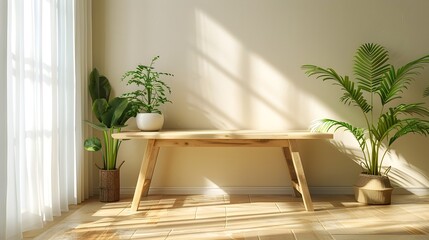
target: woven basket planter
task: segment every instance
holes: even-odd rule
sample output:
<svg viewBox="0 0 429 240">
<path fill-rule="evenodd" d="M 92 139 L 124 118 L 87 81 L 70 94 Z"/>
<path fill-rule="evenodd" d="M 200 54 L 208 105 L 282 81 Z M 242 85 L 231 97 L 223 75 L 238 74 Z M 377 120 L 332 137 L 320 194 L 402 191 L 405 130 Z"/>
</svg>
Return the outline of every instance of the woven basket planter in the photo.
<svg viewBox="0 0 429 240">
<path fill-rule="evenodd" d="M 357 181 L 356 185 L 354 187 L 355 198 L 358 202 L 367 204 L 382 205 L 386 205 L 391 203 L 391 197 L 393 189 L 387 176 L 370 175 L 366 174 L 360 174 Z"/>
<path fill-rule="evenodd" d="M 117 170 L 99 170 L 99 181 L 100 201 L 103 202 L 114 202 L 119 201 L 120 195 L 120 169 L 115 169 Z"/>
</svg>

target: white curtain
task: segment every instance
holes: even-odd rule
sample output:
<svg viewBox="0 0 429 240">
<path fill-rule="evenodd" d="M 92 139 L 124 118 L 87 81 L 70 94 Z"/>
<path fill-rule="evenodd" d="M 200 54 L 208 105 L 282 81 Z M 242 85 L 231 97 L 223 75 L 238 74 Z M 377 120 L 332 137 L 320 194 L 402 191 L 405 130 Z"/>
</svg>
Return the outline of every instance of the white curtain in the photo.
<svg viewBox="0 0 429 240">
<path fill-rule="evenodd" d="M 7 220 L 5 215 L 6 211 L 6 197 L 7 175 L 7 164 L 6 160 L 7 156 L 7 118 L 3 116 L 4 117 L 0 117 L 0 130 L 3 134 L 0 135 L 0 215 L 0 235 L 0 240 L 5 238 L 4 234 L 1 234 L 6 232 L 6 222 Z M 7 67 L 7 23 L 7 0 L 0 0 L 0 112 L 4 113 L 6 112 L 7 94 L 6 81 L 7 73 L 6 75 Z"/>
<path fill-rule="evenodd" d="M 82 145 L 84 111 L 83 107 L 86 101 L 82 99 L 82 86 L 86 84 L 85 70 L 75 64 L 80 60 L 75 56 L 91 56 L 83 48 L 76 48 L 76 42 L 81 41 L 77 38 L 75 14 L 84 8 L 77 9 L 77 0 L 9 0 L 7 15 L 8 35 L 7 64 L 7 169 L 5 231 L 0 233 L 0 239 L 19 239 L 24 231 L 42 227 L 45 221 L 53 220 L 53 216 L 59 216 L 62 211 L 67 211 L 70 204 L 75 204 L 85 199 L 85 166 Z M 78 35 L 84 38 L 88 35 Z"/>
<path fill-rule="evenodd" d="M 80 129 L 77 133 L 77 141 L 76 145 L 79 147 L 83 146 L 83 139 L 88 136 L 92 136 L 92 128 L 85 124 L 83 125 L 82 119 L 86 119 L 90 120 L 92 116 L 92 112 L 90 96 L 88 90 L 88 78 L 89 74 L 92 69 L 92 13 L 92 0 L 75 0 L 75 62 L 76 84 L 77 97 L 76 100 L 76 126 Z M 78 200 L 81 201 L 93 195 L 93 189 L 92 176 L 94 164 L 93 161 L 92 154 L 86 151 L 78 151 L 78 159 L 85 159 L 80 162 L 79 168 L 81 169 L 78 179 L 78 186 L 80 190 L 78 193 Z"/>
</svg>

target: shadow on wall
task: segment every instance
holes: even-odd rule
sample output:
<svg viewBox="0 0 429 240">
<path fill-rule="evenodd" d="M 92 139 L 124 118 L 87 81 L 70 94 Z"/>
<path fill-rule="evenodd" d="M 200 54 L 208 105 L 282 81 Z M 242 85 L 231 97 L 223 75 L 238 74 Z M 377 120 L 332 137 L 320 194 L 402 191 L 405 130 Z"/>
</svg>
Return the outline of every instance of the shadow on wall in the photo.
<svg viewBox="0 0 429 240">
<path fill-rule="evenodd" d="M 415 135 L 409 135 L 400 140 L 393 145 L 388 158 L 385 161 L 385 165 L 393 167 L 389 174 L 389 176 L 395 184 L 416 195 L 429 195 L 429 168 L 427 162 L 427 157 L 429 154 L 428 142 L 426 137 Z M 420 158 L 422 159 L 416 157 L 416 152 L 426 157 Z"/>
<path fill-rule="evenodd" d="M 337 143 L 342 140 L 318 141 L 311 140 L 307 141 L 298 141 L 298 146 L 302 159 L 303 165 L 306 166 L 305 172 L 308 182 L 312 182 L 311 186 L 351 187 L 355 183 L 357 176 L 360 171 L 360 167 L 350 160 L 350 156 L 346 154 L 339 148 Z M 337 139 L 339 134 L 335 134 L 335 139 Z"/>
<path fill-rule="evenodd" d="M 391 169 L 388 174 L 388 175 L 394 186 L 401 188 L 400 192 L 406 191 L 412 193 L 416 195 L 425 195 L 429 194 L 429 179 L 427 175 L 422 170 L 411 164 L 407 161 L 407 157 L 398 153 L 395 149 L 391 149 L 387 155 L 384 161 L 383 168 L 391 167 Z M 332 145 L 342 153 L 349 159 L 356 163 L 356 165 L 361 166 L 363 159 L 361 149 L 345 145 L 344 142 L 336 141 L 331 141 Z"/>
</svg>

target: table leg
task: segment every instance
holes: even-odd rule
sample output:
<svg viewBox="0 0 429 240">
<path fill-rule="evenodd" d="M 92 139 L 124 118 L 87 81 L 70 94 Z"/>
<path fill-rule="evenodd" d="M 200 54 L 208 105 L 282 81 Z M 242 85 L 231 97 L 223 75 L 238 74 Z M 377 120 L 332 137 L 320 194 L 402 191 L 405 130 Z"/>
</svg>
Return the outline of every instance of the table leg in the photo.
<svg viewBox="0 0 429 240">
<path fill-rule="evenodd" d="M 307 211 L 314 211 L 310 193 L 308 187 L 308 186 L 299 153 L 296 146 L 296 140 L 289 140 L 289 154 L 285 154 L 286 159 L 288 159 L 288 155 L 289 156 L 293 165 L 294 170 L 295 174 L 293 175 L 298 182 L 298 183 L 294 182 L 291 184 L 295 185 L 294 190 L 296 186 L 297 187 L 302 196 L 304 205 Z M 291 177 L 292 179 L 292 175 L 291 173 Z M 291 180 L 294 181 L 294 179 Z"/>
<path fill-rule="evenodd" d="M 147 196 L 150 186 L 155 167 L 159 151 L 159 147 L 155 147 L 155 141 L 157 141 L 153 139 L 149 139 L 146 148 L 142 162 L 134 195 L 131 207 L 131 210 L 136 211 L 138 210 L 138 208 L 142 194 L 143 192 L 143 196 Z"/>
<path fill-rule="evenodd" d="M 295 170 L 291 155 L 289 147 L 284 147 L 283 149 L 283 153 L 285 158 L 291 181 L 292 189 L 293 189 L 293 193 L 292 193 L 294 197 L 300 197 L 301 195 L 300 193 L 298 179 Z"/>
</svg>

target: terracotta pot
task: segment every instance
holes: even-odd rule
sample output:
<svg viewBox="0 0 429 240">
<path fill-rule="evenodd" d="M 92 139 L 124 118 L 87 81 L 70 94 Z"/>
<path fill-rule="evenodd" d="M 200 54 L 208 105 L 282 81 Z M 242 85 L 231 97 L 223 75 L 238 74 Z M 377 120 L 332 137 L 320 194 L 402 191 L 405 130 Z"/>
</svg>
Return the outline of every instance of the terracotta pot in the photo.
<svg viewBox="0 0 429 240">
<path fill-rule="evenodd" d="M 358 178 L 357 182 L 354 187 L 355 198 L 358 202 L 367 204 L 382 205 L 391 204 L 391 197 L 393 189 L 390 182 L 389 178 L 386 176 L 372 175 L 364 174 L 360 174 Z"/>
<path fill-rule="evenodd" d="M 163 126 L 164 121 L 164 117 L 162 114 L 156 113 L 138 113 L 136 117 L 136 120 L 137 126 L 140 130 L 147 131 L 156 131 L 160 130 Z"/>
<path fill-rule="evenodd" d="M 100 201 L 103 202 L 114 202 L 119 201 L 120 195 L 120 171 L 121 170 L 118 169 L 114 170 L 99 170 L 99 179 L 100 197 Z"/>
</svg>

